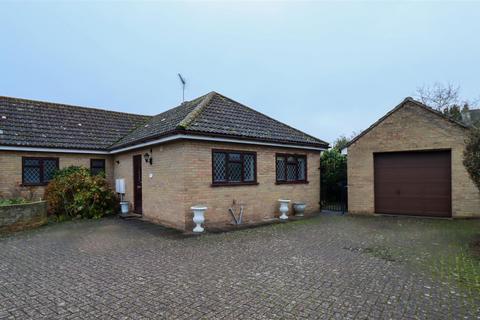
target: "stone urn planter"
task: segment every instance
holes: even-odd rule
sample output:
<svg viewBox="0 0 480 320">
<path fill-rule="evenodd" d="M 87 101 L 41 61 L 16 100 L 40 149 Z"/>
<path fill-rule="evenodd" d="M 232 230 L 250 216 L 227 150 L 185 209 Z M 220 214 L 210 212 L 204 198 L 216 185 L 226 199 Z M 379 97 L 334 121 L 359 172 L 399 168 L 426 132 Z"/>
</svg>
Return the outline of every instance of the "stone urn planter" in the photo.
<svg viewBox="0 0 480 320">
<path fill-rule="evenodd" d="M 293 203 L 293 208 L 296 216 L 302 217 L 304 216 L 304 212 L 307 204 L 299 202 L 297 203 Z"/>
<path fill-rule="evenodd" d="M 288 206 L 290 202 L 290 200 L 283 199 L 279 199 L 280 206 L 279 210 L 281 214 L 279 218 L 279 219 L 283 220 L 287 220 L 288 218 L 287 214 L 289 209 Z"/>
<path fill-rule="evenodd" d="M 194 227 L 193 232 L 198 233 L 204 232 L 204 227 L 203 229 L 202 225 L 205 221 L 204 214 L 207 209 L 207 207 L 203 206 L 194 206 L 190 209 L 194 212 L 193 221 L 196 226 Z"/>
</svg>

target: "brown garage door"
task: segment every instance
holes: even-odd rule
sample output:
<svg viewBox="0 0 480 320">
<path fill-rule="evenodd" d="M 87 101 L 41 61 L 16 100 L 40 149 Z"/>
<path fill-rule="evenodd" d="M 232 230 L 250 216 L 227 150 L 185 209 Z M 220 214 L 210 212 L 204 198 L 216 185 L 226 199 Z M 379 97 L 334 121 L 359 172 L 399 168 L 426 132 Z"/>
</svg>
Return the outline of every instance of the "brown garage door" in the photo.
<svg viewBox="0 0 480 320">
<path fill-rule="evenodd" d="M 451 217 L 451 158 L 450 151 L 408 152 L 382 153 L 374 154 L 375 211 L 378 213 L 410 215 L 447 217 Z"/>
</svg>

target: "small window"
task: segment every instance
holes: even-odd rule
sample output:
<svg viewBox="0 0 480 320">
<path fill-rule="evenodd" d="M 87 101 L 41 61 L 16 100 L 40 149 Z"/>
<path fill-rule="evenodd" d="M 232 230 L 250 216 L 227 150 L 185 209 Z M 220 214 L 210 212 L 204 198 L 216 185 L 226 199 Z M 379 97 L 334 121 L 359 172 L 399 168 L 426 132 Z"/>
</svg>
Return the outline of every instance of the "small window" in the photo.
<svg viewBox="0 0 480 320">
<path fill-rule="evenodd" d="M 276 154 L 276 182 L 280 184 L 285 183 L 307 183 L 307 160 L 305 155 Z"/>
<path fill-rule="evenodd" d="M 256 153 L 251 152 L 214 150 L 212 153 L 212 175 L 213 185 L 229 185 L 252 184 L 256 184 Z"/>
<path fill-rule="evenodd" d="M 105 159 L 91 159 L 90 162 L 90 170 L 92 175 L 97 175 L 101 174 L 105 175 L 105 167 L 106 167 L 105 163 Z"/>
<path fill-rule="evenodd" d="M 59 168 L 58 163 L 58 158 L 36 158 L 22 157 L 22 185 L 45 185 L 52 179 L 54 174 Z"/>
</svg>

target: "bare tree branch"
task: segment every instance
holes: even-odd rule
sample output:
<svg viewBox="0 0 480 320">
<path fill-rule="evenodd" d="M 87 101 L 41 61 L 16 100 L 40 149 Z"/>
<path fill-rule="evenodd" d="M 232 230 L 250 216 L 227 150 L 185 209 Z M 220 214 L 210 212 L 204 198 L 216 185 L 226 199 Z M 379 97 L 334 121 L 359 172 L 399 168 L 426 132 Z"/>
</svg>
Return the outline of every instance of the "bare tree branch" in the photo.
<svg viewBox="0 0 480 320">
<path fill-rule="evenodd" d="M 445 85 L 441 83 L 436 83 L 431 86 L 426 86 L 418 87 L 416 91 L 416 97 L 423 103 L 431 107 L 440 111 L 443 111 L 453 106 L 458 106 L 469 102 L 465 101 L 460 101 L 460 86 L 455 86 L 450 83 Z"/>
</svg>

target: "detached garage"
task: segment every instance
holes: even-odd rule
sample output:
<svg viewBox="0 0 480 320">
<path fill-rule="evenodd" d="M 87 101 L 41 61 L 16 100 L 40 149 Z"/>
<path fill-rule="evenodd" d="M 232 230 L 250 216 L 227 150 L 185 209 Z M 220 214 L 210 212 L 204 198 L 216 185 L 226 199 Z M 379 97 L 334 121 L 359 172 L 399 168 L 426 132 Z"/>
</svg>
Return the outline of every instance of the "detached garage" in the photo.
<svg viewBox="0 0 480 320">
<path fill-rule="evenodd" d="M 441 217 L 480 217 L 480 193 L 470 178 L 463 164 L 463 152 L 469 127 L 463 123 L 455 121 L 411 98 L 406 98 L 403 102 L 350 142 L 347 147 L 348 161 L 348 205 L 350 214 L 384 214 Z"/>
</svg>

